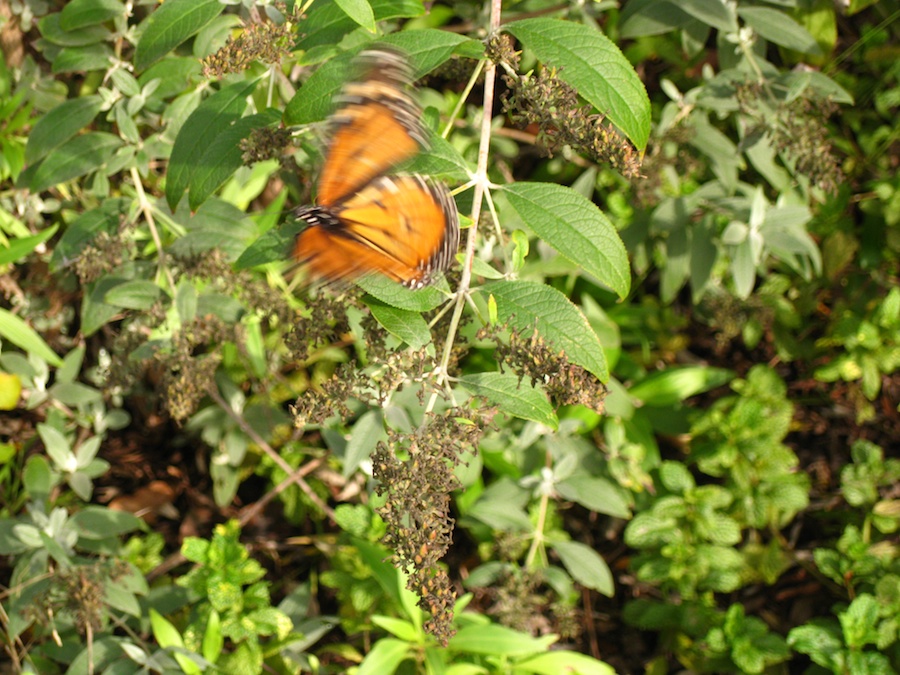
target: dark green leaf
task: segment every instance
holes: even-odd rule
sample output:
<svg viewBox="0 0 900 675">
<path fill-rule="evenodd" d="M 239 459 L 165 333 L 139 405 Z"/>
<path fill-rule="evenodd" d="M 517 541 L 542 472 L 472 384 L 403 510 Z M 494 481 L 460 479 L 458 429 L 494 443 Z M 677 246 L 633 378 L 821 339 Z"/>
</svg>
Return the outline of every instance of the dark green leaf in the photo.
<svg viewBox="0 0 900 675">
<path fill-rule="evenodd" d="M 781 46 L 803 53 L 815 55 L 821 55 L 821 49 L 813 36 L 802 26 L 784 12 L 767 7 L 740 6 L 738 10 L 739 16 L 763 38 Z"/>
<path fill-rule="evenodd" d="M 124 143 L 116 136 L 103 132 L 91 132 L 74 137 L 56 149 L 37 166 L 28 183 L 28 188 L 33 192 L 37 193 L 59 184 L 87 174 L 100 168 L 111 159 L 114 153 Z"/>
<path fill-rule="evenodd" d="M 162 294 L 162 289 L 153 282 L 142 280 L 133 280 L 118 285 L 107 292 L 104 297 L 104 302 L 110 305 L 137 310 L 149 309 L 158 299 Z"/>
<path fill-rule="evenodd" d="M 39 20 L 38 24 L 40 32 L 45 39 L 52 44 L 64 47 L 76 47 L 97 44 L 108 41 L 112 35 L 111 31 L 101 25 L 96 25 L 72 31 L 66 31 L 61 26 L 61 13 L 54 13 L 46 16 Z"/>
<path fill-rule="evenodd" d="M 72 0 L 63 7 L 60 17 L 60 25 L 63 30 L 70 31 L 105 22 L 125 13 L 125 6 L 116 0 Z"/>
<path fill-rule="evenodd" d="M 30 163 L 36 162 L 46 156 L 49 152 L 76 135 L 83 128 L 92 121 L 103 106 L 103 102 L 100 96 L 92 95 L 67 100 L 38 119 L 29 135 L 25 151 L 25 160 Z"/>
<path fill-rule="evenodd" d="M 335 3 L 316 3 L 308 13 L 308 17 L 300 26 L 301 38 L 298 42 L 298 49 L 309 50 L 317 46 L 338 44 L 344 36 L 356 27 L 356 23 Z M 370 5 L 376 22 L 392 19 L 416 17 L 425 13 L 422 0 L 371 0 Z"/>
<path fill-rule="evenodd" d="M 53 62 L 52 72 L 56 74 L 70 72 L 76 72 L 96 70 L 105 70 L 111 67 L 114 57 L 112 49 L 106 44 L 93 44 L 85 46 L 63 48 Z"/>
<path fill-rule="evenodd" d="M 390 333 L 408 345 L 411 349 L 418 349 L 431 342 L 431 333 L 427 323 L 420 313 L 396 308 L 371 298 L 365 303 L 370 309 L 374 318 Z"/>
<path fill-rule="evenodd" d="M 572 22 L 546 18 L 531 18 L 507 24 L 505 28 L 533 50 L 540 60 L 559 69 L 558 76 L 577 90 L 580 95 L 604 114 L 641 150 L 645 149 L 650 130 L 650 103 L 645 88 L 631 65 L 615 44 L 595 28 Z"/>
<path fill-rule="evenodd" d="M 517 182 L 503 188 L 510 203 L 525 223 L 538 235 L 570 260 L 611 288 L 623 299 L 628 293 L 630 288 L 630 277 L 627 254 L 623 244 L 614 227 L 600 210 L 591 202 L 570 188 L 554 184 Z"/>
<path fill-rule="evenodd" d="M 189 38 L 209 23 L 224 10 L 225 5 L 217 0 L 168 0 L 156 8 L 140 25 L 141 35 L 134 54 L 135 68 L 139 71 L 143 70 Z"/>
</svg>

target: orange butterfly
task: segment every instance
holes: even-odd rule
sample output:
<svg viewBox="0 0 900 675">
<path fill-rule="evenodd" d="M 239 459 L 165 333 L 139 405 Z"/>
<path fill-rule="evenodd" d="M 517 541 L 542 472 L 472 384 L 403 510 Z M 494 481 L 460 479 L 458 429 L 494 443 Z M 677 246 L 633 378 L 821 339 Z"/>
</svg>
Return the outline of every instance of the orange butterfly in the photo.
<svg viewBox="0 0 900 675">
<path fill-rule="evenodd" d="M 427 143 L 427 134 L 420 120 L 422 112 L 407 92 L 411 79 L 411 70 L 403 55 L 389 47 L 364 50 L 356 60 L 364 77 L 345 86 L 338 100 L 339 108 L 331 120 L 333 132 L 319 181 L 316 205 L 300 207 L 295 214 L 309 225 L 296 237 L 292 256 L 305 267 L 310 278 L 330 282 L 350 280 L 376 271 L 411 288 L 419 288 L 431 282 L 436 274 L 447 269 L 459 245 L 459 228 L 456 204 L 445 186 L 420 175 L 386 175 L 393 167 L 417 154 Z"/>
</svg>

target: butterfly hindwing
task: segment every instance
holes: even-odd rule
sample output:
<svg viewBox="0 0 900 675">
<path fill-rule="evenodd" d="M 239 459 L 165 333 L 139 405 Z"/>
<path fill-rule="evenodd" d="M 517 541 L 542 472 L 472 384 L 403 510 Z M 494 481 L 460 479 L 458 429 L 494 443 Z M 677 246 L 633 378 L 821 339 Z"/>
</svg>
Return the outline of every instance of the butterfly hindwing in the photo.
<svg viewBox="0 0 900 675">
<path fill-rule="evenodd" d="M 414 156 L 426 143 L 426 134 L 421 122 L 421 111 L 408 92 L 412 73 L 403 55 L 389 47 L 364 51 L 357 60 L 364 79 L 346 84 L 338 100 L 338 109 L 331 119 L 332 135 L 318 187 L 317 205 L 300 208 L 296 214 L 309 225 L 296 239 L 292 256 L 306 268 L 309 278 L 332 283 L 350 280 L 369 273 L 379 273 L 415 289 L 431 282 L 434 274 L 447 269 L 459 245 L 458 216 L 454 200 L 445 186 L 418 175 L 385 175 L 400 163 Z"/>
</svg>

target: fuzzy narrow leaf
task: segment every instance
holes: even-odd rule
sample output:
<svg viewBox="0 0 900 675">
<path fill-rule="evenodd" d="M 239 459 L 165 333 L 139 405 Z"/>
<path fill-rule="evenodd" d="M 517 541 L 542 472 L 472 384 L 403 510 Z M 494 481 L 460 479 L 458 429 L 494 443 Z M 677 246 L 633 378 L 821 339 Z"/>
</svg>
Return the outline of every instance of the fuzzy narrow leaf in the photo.
<svg viewBox="0 0 900 675">
<path fill-rule="evenodd" d="M 611 288 L 623 299 L 630 290 L 630 275 L 626 250 L 614 227 L 598 207 L 571 188 L 555 184 L 518 182 L 503 188 L 510 204 L 529 227 L 545 241 L 570 260 Z"/>
<path fill-rule="evenodd" d="M 140 25 L 141 35 L 135 51 L 134 61 L 137 71 L 143 70 L 186 40 L 212 21 L 224 10 L 225 5 L 217 0 L 168 0 L 156 8 Z"/>
<path fill-rule="evenodd" d="M 571 362 L 581 366 L 596 376 L 602 383 L 609 379 L 607 364 L 599 340 L 580 310 L 559 291 L 543 284 L 526 281 L 496 281 L 484 285 L 483 292 L 494 296 L 497 306 L 499 323 L 507 323 L 529 335 L 534 329 L 557 350 L 562 350 Z"/>
<path fill-rule="evenodd" d="M 374 318 L 390 333 L 407 344 L 411 349 L 418 349 L 431 342 L 431 333 L 427 323 L 420 313 L 396 308 L 373 299 L 366 302 L 371 311 Z"/>
<path fill-rule="evenodd" d="M 124 143 L 121 139 L 111 134 L 103 132 L 92 132 L 74 137 L 57 148 L 38 165 L 28 181 L 28 188 L 33 192 L 38 193 L 57 185 L 87 174 L 100 168 L 113 157 L 113 153 Z"/>
<path fill-rule="evenodd" d="M 247 104 L 246 99 L 256 86 L 256 80 L 239 82 L 225 87 L 201 103 L 185 122 L 177 136 L 172 150 L 167 177 L 166 190 L 166 198 L 169 206 L 173 211 L 198 170 L 204 169 L 196 159 L 203 156 L 219 135 L 229 129 L 234 122 L 239 119 Z"/>
<path fill-rule="evenodd" d="M 54 367 L 62 366 L 63 361 L 35 331 L 16 315 L 0 307 L 0 337 L 6 340 L 27 352 L 35 354 Z"/>
<path fill-rule="evenodd" d="M 510 373 L 489 372 L 467 375 L 460 378 L 460 384 L 473 394 L 483 396 L 491 403 L 497 405 L 501 411 L 518 418 L 534 421 L 554 429 L 558 427 L 558 420 L 546 395 L 541 391 L 534 388 L 528 383 L 520 380 L 518 376 Z"/>
<path fill-rule="evenodd" d="M 616 45 L 595 28 L 573 22 L 546 18 L 531 18 L 508 24 L 505 28 L 534 52 L 542 62 L 560 68 L 558 76 L 576 89 L 581 96 L 604 114 L 642 151 L 646 146 L 650 131 L 650 101 L 645 89 L 631 65 Z"/>
<path fill-rule="evenodd" d="M 347 443 L 344 453 L 343 473 L 344 477 L 350 476 L 360 465 L 366 459 L 371 455 L 380 440 L 386 439 L 387 435 L 384 429 L 383 417 L 381 411 L 377 409 L 364 413 L 354 425 L 350 438 Z"/>
<path fill-rule="evenodd" d="M 38 119 L 29 135 L 25 151 L 25 158 L 28 163 L 33 163 L 43 158 L 51 151 L 73 137 L 89 123 L 93 120 L 102 107 L 103 103 L 101 96 L 92 95 L 67 100 L 54 108 Z"/>
<path fill-rule="evenodd" d="M 56 233 L 59 225 L 54 225 L 37 234 L 30 236 L 13 239 L 10 243 L 8 248 L 0 247 L 0 265 L 4 265 L 16 262 L 31 253 L 35 248 L 49 239 Z"/>
</svg>

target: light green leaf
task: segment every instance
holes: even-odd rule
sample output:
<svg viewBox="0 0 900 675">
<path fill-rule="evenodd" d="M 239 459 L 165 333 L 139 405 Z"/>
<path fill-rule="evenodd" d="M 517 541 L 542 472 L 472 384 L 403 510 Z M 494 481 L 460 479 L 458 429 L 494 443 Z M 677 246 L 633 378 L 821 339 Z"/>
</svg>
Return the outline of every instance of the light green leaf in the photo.
<svg viewBox="0 0 900 675">
<path fill-rule="evenodd" d="M 39 20 L 38 24 L 42 37 L 54 45 L 69 47 L 85 46 L 109 41 L 112 35 L 111 31 L 101 25 L 95 25 L 81 29 L 70 31 L 64 30 L 61 26 L 61 13 L 52 13 Z"/>
<path fill-rule="evenodd" d="M 418 312 L 430 311 L 443 303 L 446 297 L 442 290 L 446 291 L 448 287 L 445 281 L 419 289 L 411 290 L 381 275 L 371 275 L 357 280 L 355 284 L 385 304 L 398 308 Z"/>
<path fill-rule="evenodd" d="M 549 646 L 558 640 L 558 636 L 552 635 L 536 638 L 524 633 L 496 624 L 483 625 L 485 626 L 472 625 L 461 628 L 450 641 L 449 646 L 452 650 L 460 653 L 483 654 L 494 657 L 503 656 L 509 657 L 524 656 L 546 651 Z"/>
<path fill-rule="evenodd" d="M 140 72 L 162 57 L 193 35 L 219 15 L 226 6 L 217 0 L 168 0 L 158 6 L 140 25 L 140 38 L 135 51 L 134 60 L 135 68 Z"/>
<path fill-rule="evenodd" d="M 646 146 L 650 131 L 650 103 L 645 88 L 631 65 L 615 44 L 595 28 L 574 22 L 545 18 L 533 18 L 510 23 L 504 27 L 533 50 L 540 60 L 559 69 L 558 76 L 577 90 L 580 95 L 604 114 L 642 151 Z"/>
<path fill-rule="evenodd" d="M 0 308 L 0 337 L 8 341 L 27 352 L 33 353 L 54 367 L 62 366 L 62 360 L 33 329 L 17 316 L 5 309 Z"/>
<path fill-rule="evenodd" d="M 343 476 L 348 477 L 370 456 L 377 446 L 378 442 L 387 438 L 385 430 L 381 411 L 377 409 L 364 413 L 355 423 L 344 452 Z"/>
<path fill-rule="evenodd" d="M 670 406 L 681 402 L 694 395 L 713 389 L 730 381 L 736 375 L 731 370 L 702 366 L 685 366 L 683 367 L 672 367 L 651 374 L 628 390 L 629 395 L 640 400 L 646 405 L 659 406 Z"/>
<path fill-rule="evenodd" d="M 492 404 L 497 405 L 504 413 L 523 419 L 531 420 L 555 429 L 558 427 L 558 420 L 546 395 L 541 391 L 532 387 L 527 381 L 520 381 L 519 376 L 509 373 L 490 372 L 466 375 L 460 378 L 460 384 L 473 394 L 483 396 Z"/>
<path fill-rule="evenodd" d="M 606 479 L 587 475 L 576 474 L 557 483 L 554 488 L 564 498 L 578 503 L 592 511 L 626 519 L 631 517 L 630 509 L 613 484 Z"/>
<path fill-rule="evenodd" d="M 707 25 L 727 33 L 737 32 L 737 19 L 732 9 L 721 0 L 679 0 L 677 6 L 682 10 Z"/>
<path fill-rule="evenodd" d="M 419 349 L 431 342 L 431 333 L 427 323 L 420 313 L 396 308 L 373 299 L 366 302 L 371 311 L 374 318 L 390 333 L 407 344 L 411 349 Z"/>
<path fill-rule="evenodd" d="M 356 671 L 357 675 L 382 675 L 386 673 L 394 673 L 400 665 L 406 658 L 411 647 L 410 643 L 392 638 L 381 638 L 374 645 Z"/>
<path fill-rule="evenodd" d="M 83 128 L 92 121 L 103 106 L 103 102 L 100 96 L 92 95 L 67 100 L 51 110 L 37 120 L 28 138 L 25 153 L 26 162 L 33 163 L 46 156 L 49 152 L 74 136 Z"/>
<path fill-rule="evenodd" d="M 375 17 L 371 5 L 365 0 L 335 0 L 335 4 L 349 17 L 357 24 L 365 28 L 370 32 L 375 33 Z"/>
<path fill-rule="evenodd" d="M 342 40 L 344 36 L 355 28 L 354 22 L 336 3 L 318 2 L 311 9 L 303 26 L 303 32 L 297 44 L 298 49 L 309 50 L 314 47 L 336 45 Z M 421 0 L 370 0 L 370 5 L 376 22 L 399 18 L 407 18 L 421 16 L 425 11 Z"/>
<path fill-rule="evenodd" d="M 538 675 L 558 675 L 562 673 L 570 673 L 574 675 L 615 675 L 615 669 L 604 663 L 584 654 L 566 650 L 554 650 L 516 663 L 517 670 Z"/>
<path fill-rule="evenodd" d="M 5 248 L 0 245 L 0 265 L 5 265 L 17 262 L 32 252 L 40 245 L 52 237 L 58 229 L 58 225 L 54 225 L 36 234 L 25 237 L 21 237 L 11 240 L 9 247 Z"/>
<path fill-rule="evenodd" d="M 497 302 L 498 318 L 501 323 L 507 323 L 528 335 L 535 329 L 546 340 L 558 350 L 562 350 L 571 362 L 581 366 L 593 374 L 603 383 L 610 379 L 605 358 L 598 339 L 580 310 L 561 293 L 555 289 L 540 283 L 523 281 L 498 281 L 485 284 L 482 289 L 483 293 L 494 296 Z"/>
<path fill-rule="evenodd" d="M 511 205 L 526 224 L 544 240 L 566 257 L 615 291 L 622 299 L 628 294 L 630 287 L 630 277 L 627 252 L 614 227 L 596 205 L 572 189 L 557 184 L 518 182 L 505 187 L 504 191 Z"/>
</svg>

